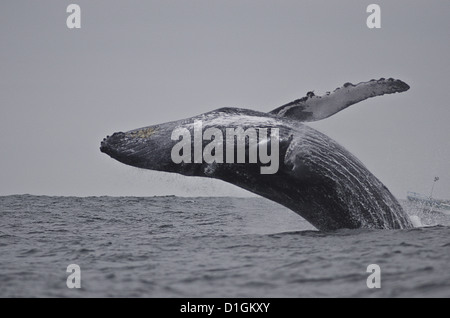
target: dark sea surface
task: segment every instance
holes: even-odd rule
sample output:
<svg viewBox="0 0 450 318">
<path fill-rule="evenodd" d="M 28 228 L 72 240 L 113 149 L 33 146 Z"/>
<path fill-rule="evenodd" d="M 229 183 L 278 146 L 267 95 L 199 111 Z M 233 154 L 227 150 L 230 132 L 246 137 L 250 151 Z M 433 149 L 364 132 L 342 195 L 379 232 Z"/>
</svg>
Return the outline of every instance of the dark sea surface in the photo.
<svg viewBox="0 0 450 318">
<path fill-rule="evenodd" d="M 405 204 L 408 212 L 427 226 L 408 230 L 344 230 L 328 233 L 319 232 L 293 212 L 262 198 L 253 198 L 109 197 L 54 197 L 21 195 L 0 197 L 0 297 L 264 297 L 450 297 L 450 217 L 439 213 L 428 213 Z M 78 264 L 81 269 L 81 289 L 69 289 L 66 285 L 68 264 Z M 369 289 L 365 283 L 369 275 L 366 271 L 369 264 L 378 264 L 381 269 L 381 289 Z"/>
</svg>

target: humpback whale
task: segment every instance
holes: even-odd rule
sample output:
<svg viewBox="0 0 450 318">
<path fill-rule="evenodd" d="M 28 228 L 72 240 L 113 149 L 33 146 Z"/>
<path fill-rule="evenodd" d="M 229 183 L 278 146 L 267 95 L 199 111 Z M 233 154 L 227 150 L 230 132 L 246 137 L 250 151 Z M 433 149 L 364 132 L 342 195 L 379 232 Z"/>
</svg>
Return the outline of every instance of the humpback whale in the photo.
<svg viewBox="0 0 450 318">
<path fill-rule="evenodd" d="M 407 91 L 410 87 L 400 80 L 382 78 L 356 84 L 347 83 L 330 93 L 320 96 L 310 92 L 304 97 L 279 107 L 267 113 L 253 110 L 238 108 L 221 108 L 189 118 L 150 126 L 125 132 L 117 132 L 101 141 L 100 151 L 119 161 L 135 167 L 184 175 L 220 179 L 283 205 L 301 216 L 322 232 L 345 228 L 394 229 L 413 228 L 412 223 L 394 196 L 354 155 L 324 134 L 303 123 L 322 120 L 356 103 L 372 97 Z M 224 144 L 234 143 L 236 139 L 222 139 L 218 134 L 192 138 L 200 121 L 202 125 L 199 132 L 205 132 L 212 127 L 215 132 L 222 132 L 224 137 L 230 128 L 244 132 L 240 137 L 245 149 L 245 160 L 228 162 L 223 160 L 195 160 L 196 155 L 183 148 L 176 150 L 184 153 L 186 160 L 173 160 L 173 150 L 175 145 L 180 142 L 178 134 L 174 135 L 174 131 L 187 132 L 188 144 L 199 144 L 203 149 L 214 140 L 216 148 L 210 153 L 232 149 L 231 159 L 236 159 L 237 154 L 234 148 L 224 148 Z M 255 127 L 268 130 L 276 130 L 278 135 L 260 136 L 256 138 L 257 146 L 265 146 L 267 150 L 275 151 L 272 141 L 277 141 L 279 166 L 275 173 L 262 174 L 260 168 L 266 166 L 267 162 L 251 160 L 252 145 L 249 134 L 244 133 Z"/>
</svg>

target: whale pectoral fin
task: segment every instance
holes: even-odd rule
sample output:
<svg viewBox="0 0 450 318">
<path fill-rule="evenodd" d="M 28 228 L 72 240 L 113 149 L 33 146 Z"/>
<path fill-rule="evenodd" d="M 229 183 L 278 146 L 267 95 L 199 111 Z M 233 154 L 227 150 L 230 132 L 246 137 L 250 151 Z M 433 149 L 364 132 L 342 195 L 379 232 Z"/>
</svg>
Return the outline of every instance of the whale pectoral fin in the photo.
<svg viewBox="0 0 450 318">
<path fill-rule="evenodd" d="M 317 121 L 329 117 L 342 110 L 356 103 L 372 97 L 406 91 L 411 87 L 402 81 L 390 78 L 386 79 L 382 78 L 378 80 L 373 80 L 356 84 L 347 83 L 330 93 L 329 92 L 322 96 L 315 96 L 313 92 L 308 92 L 307 96 L 279 107 L 273 110 L 269 113 L 278 117 L 283 117 L 295 119 L 304 122 L 308 122 Z"/>
</svg>

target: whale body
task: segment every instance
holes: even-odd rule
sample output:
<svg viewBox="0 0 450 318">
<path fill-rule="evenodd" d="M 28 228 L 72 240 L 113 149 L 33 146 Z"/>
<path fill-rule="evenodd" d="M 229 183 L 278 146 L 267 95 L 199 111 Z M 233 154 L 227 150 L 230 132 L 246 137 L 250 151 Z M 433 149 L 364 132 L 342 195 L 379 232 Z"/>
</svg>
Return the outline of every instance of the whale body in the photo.
<svg viewBox="0 0 450 318">
<path fill-rule="evenodd" d="M 409 86 L 401 81 L 392 79 L 379 79 L 354 85 L 349 83 L 331 93 L 319 97 L 310 92 L 303 98 L 279 107 L 268 113 L 239 108 L 222 108 L 189 118 L 113 134 L 102 140 L 100 150 L 118 161 L 135 167 L 199 177 L 216 178 L 235 185 L 285 206 L 301 216 L 321 231 L 327 231 L 345 228 L 353 229 L 358 228 L 397 229 L 414 227 L 394 196 L 356 157 L 329 137 L 306 125 L 302 122 L 321 120 L 328 117 L 355 103 L 370 97 L 409 90 Z M 245 149 L 240 161 L 237 157 L 239 151 L 234 147 L 235 139 L 220 138 L 220 132 L 224 137 L 231 129 L 247 132 L 255 128 L 267 132 L 276 130 L 276 135 L 257 136 L 256 145 L 260 154 L 263 145 L 268 153 L 276 154 L 277 168 L 269 173 L 261 173 L 268 163 L 251 157 L 254 146 L 249 135 L 242 135 L 241 144 Z M 187 148 L 183 150 L 185 161 L 173 160 L 174 148 L 180 141 L 175 131 L 187 132 L 192 149 L 200 145 L 202 151 L 214 142 L 215 148 L 212 154 L 234 150 L 229 159 L 199 160 L 194 152 L 184 153 Z M 211 129 L 217 133 L 213 137 L 203 138 L 194 137 L 199 122 L 201 125 L 200 131 L 204 133 Z M 278 148 L 273 147 L 275 141 Z"/>
</svg>

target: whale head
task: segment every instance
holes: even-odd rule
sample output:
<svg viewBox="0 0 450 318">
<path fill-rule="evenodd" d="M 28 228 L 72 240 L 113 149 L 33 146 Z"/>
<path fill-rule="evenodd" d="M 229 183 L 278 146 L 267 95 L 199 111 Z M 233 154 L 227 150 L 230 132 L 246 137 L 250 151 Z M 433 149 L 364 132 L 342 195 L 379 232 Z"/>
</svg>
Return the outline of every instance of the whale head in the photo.
<svg viewBox="0 0 450 318">
<path fill-rule="evenodd" d="M 262 150 L 255 152 L 256 148 L 252 148 L 255 162 L 247 169 L 258 169 L 265 173 L 274 173 L 278 171 L 280 161 L 278 144 L 270 138 L 279 130 L 266 127 L 275 125 L 279 121 L 263 113 L 231 108 L 224 108 L 187 119 L 169 122 L 137 129 L 125 132 L 117 132 L 103 139 L 100 146 L 100 151 L 124 164 L 145 169 L 168 172 L 174 172 L 185 175 L 194 176 L 209 176 L 211 171 L 237 164 L 238 152 L 245 157 L 239 156 L 241 166 L 249 161 L 249 155 L 248 147 L 251 137 L 258 147 L 258 137 L 260 143 L 266 145 L 265 150 L 264 164 L 261 163 Z M 287 148 L 288 140 L 282 135 L 278 142 L 283 149 Z M 244 144 L 235 145 L 235 140 L 244 140 Z M 231 144 L 232 157 L 227 156 Z M 232 142 L 226 141 L 229 133 L 232 138 Z M 259 130 L 257 123 L 262 124 L 263 130 Z M 239 145 L 243 145 L 243 149 L 235 150 Z M 213 136 L 207 135 L 212 132 Z M 269 150 L 273 147 L 274 151 Z"/>
<path fill-rule="evenodd" d="M 164 140 L 170 141 L 170 130 L 166 129 L 169 127 L 160 127 L 163 125 L 155 125 L 133 130 L 126 132 L 117 132 L 103 139 L 100 146 L 100 151 L 122 163 L 139 168 L 163 171 L 173 171 L 171 162 L 167 156 L 169 154 L 166 150 L 168 146 L 164 144 Z"/>
</svg>

